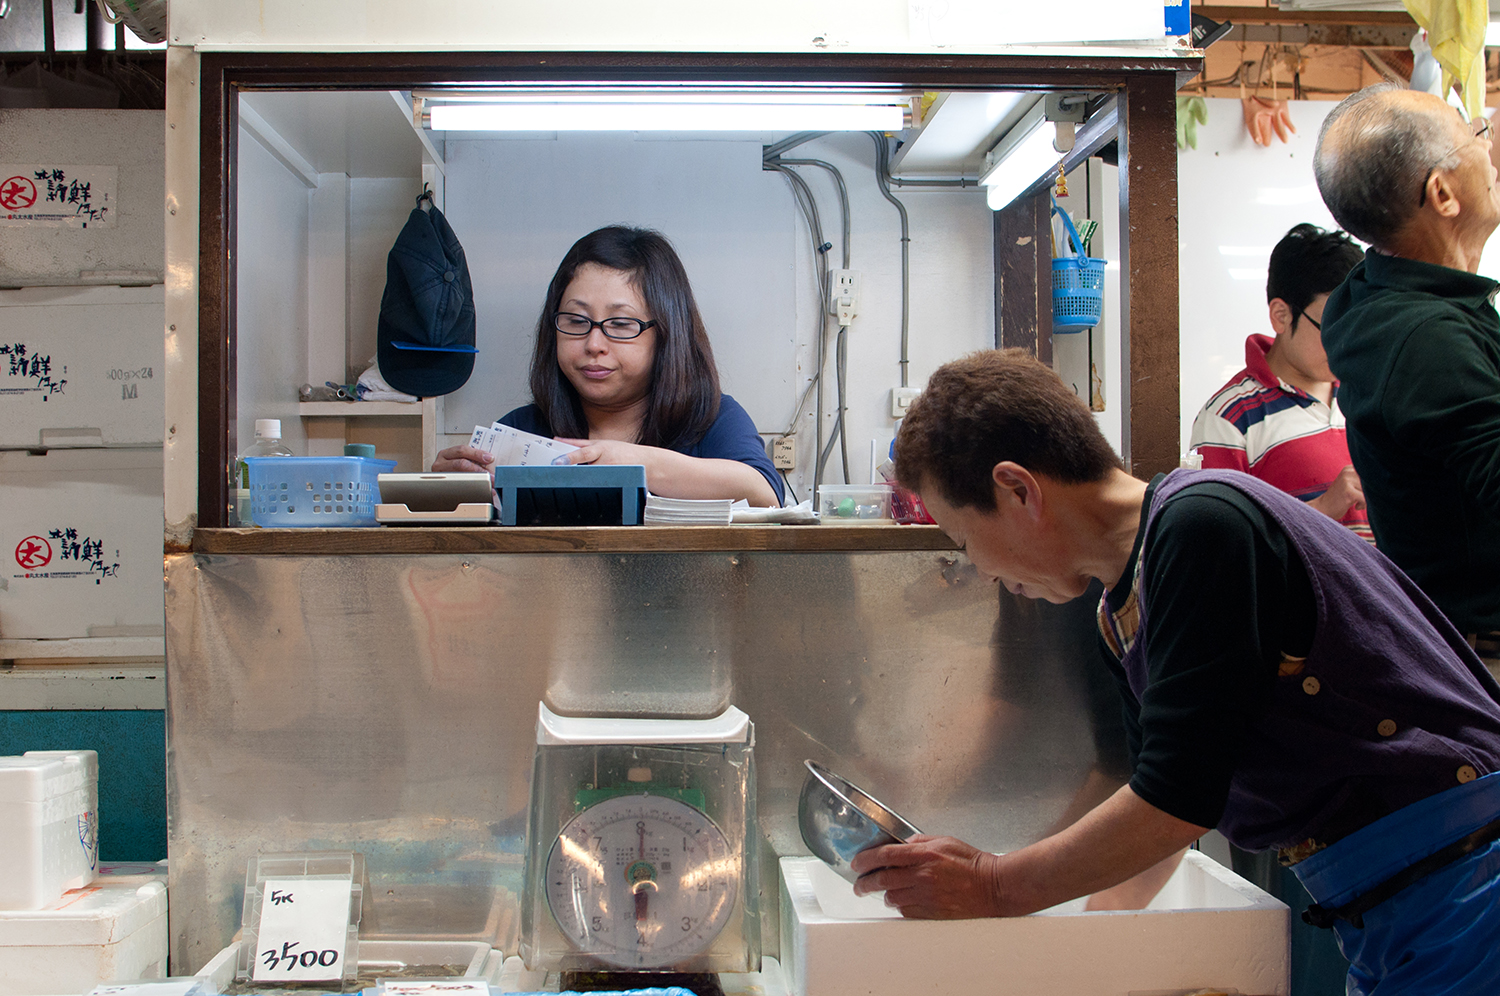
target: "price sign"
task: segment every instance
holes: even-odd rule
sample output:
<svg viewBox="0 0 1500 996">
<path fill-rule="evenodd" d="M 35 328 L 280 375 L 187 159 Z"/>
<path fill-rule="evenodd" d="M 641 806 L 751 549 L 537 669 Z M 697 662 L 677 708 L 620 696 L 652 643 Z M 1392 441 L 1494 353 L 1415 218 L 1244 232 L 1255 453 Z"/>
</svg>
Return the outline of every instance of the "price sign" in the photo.
<svg viewBox="0 0 1500 996">
<path fill-rule="evenodd" d="M 350 909 L 350 884 L 348 880 L 315 880 L 288 878 L 265 880 L 262 885 L 261 909 L 252 977 L 254 981 L 327 981 L 342 979 Z"/>
</svg>

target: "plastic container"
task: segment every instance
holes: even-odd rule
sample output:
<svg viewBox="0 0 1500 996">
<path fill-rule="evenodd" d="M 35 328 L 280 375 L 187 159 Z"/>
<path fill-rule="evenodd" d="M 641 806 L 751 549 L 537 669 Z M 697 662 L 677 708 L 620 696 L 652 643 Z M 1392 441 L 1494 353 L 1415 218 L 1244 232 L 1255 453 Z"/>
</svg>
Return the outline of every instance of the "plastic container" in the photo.
<svg viewBox="0 0 1500 996">
<path fill-rule="evenodd" d="M 292 451 L 281 442 L 281 424 L 279 419 L 258 419 L 255 423 L 255 438 L 251 445 L 236 462 L 234 520 L 232 525 L 245 526 L 254 525 L 250 510 L 251 492 L 246 457 L 293 457 Z"/>
<path fill-rule="evenodd" d="M 1075 254 L 1051 260 L 1053 332 L 1060 334 L 1080 332 L 1095 326 L 1102 316 L 1104 279 L 1107 261 L 1085 255 L 1082 242 L 1068 214 L 1058 206 L 1054 198 L 1052 211 L 1062 218 Z"/>
<path fill-rule="evenodd" d="M 20 756 L 0 757 L 0 859 L 0 910 L 39 910 L 57 901 L 68 890 L 84 887 L 94 880 L 97 868 L 97 753 L 92 750 L 70 751 L 33 751 Z"/>
<path fill-rule="evenodd" d="M 263 527 L 313 527 L 338 528 L 376 526 L 375 507 L 379 502 L 378 475 L 394 470 L 396 461 L 347 456 L 341 457 L 247 457 L 251 517 L 255 525 Z"/>
<path fill-rule="evenodd" d="M 164 978 L 166 973 L 168 895 L 164 876 L 129 875 L 97 878 L 93 885 L 64 893 L 62 897 L 41 910 L 0 912 L 0 996 L 74 996 L 110 981 Z"/>
<path fill-rule="evenodd" d="M 894 521 L 892 515 L 893 487 L 888 484 L 870 484 L 866 485 L 823 485 L 818 488 L 818 508 L 820 519 L 824 524 L 858 525 L 890 524 Z"/>
</svg>

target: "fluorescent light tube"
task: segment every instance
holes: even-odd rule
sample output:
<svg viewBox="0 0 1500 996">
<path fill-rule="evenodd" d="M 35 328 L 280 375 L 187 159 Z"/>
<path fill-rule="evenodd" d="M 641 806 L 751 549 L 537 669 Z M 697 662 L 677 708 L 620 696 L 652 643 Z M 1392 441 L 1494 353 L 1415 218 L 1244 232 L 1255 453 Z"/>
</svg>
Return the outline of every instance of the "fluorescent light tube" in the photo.
<svg viewBox="0 0 1500 996">
<path fill-rule="evenodd" d="M 1037 104 L 997 145 L 994 153 L 995 161 L 987 173 L 981 177 L 980 184 L 988 188 L 986 201 L 992 210 L 1001 210 L 1045 176 L 1055 172 L 1063 156 L 1053 146 L 1054 130 L 1045 119 L 1042 101 Z"/>
<path fill-rule="evenodd" d="M 902 131 L 907 107 L 895 104 L 653 103 L 504 102 L 488 103 L 430 104 L 430 124 L 434 131 Z"/>
</svg>

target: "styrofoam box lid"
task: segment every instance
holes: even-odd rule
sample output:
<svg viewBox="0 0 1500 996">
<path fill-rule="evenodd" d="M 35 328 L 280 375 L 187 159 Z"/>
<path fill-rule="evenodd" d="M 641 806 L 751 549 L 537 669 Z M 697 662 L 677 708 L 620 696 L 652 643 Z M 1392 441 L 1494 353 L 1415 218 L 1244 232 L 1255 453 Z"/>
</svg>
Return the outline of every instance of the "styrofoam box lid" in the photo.
<svg viewBox="0 0 1500 996">
<path fill-rule="evenodd" d="M 0 804 L 34 803 L 52 797 L 79 790 L 92 791 L 97 782 L 97 753 L 92 750 L 74 751 L 34 751 L 18 756 L 0 756 Z"/>
<path fill-rule="evenodd" d="M 64 893 L 57 901 L 40 910 L 0 911 L 0 958 L 4 957 L 2 948 L 17 946 L 95 946 L 115 944 L 167 913 L 168 901 L 165 877 L 123 876 L 127 881 L 113 882 L 107 876 L 96 879 L 93 885 Z"/>
<path fill-rule="evenodd" d="M 559 716 L 540 702 L 536 732 L 538 745 L 663 744 L 715 743 L 742 743 L 750 741 L 751 726 L 748 715 L 731 705 L 720 715 L 706 719 L 674 719 L 575 717 Z"/>
</svg>

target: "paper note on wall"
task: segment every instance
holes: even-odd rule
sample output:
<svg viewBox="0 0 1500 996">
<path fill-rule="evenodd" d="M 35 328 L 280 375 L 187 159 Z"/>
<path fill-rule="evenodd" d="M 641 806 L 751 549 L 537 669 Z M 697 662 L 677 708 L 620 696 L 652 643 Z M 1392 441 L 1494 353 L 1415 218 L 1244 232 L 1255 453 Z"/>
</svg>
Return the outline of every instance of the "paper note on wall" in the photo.
<svg viewBox="0 0 1500 996">
<path fill-rule="evenodd" d="M 475 426 L 469 445 L 474 448 L 486 451 L 492 455 L 496 466 L 527 466 L 552 465 L 560 457 L 575 451 L 578 447 L 497 423 L 489 427 Z"/>
</svg>

